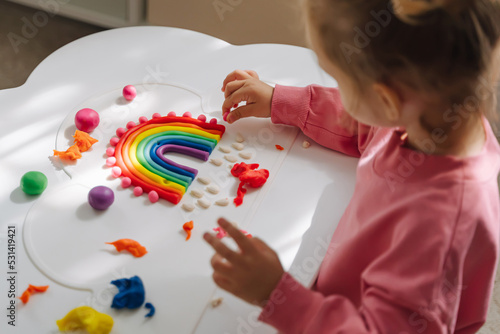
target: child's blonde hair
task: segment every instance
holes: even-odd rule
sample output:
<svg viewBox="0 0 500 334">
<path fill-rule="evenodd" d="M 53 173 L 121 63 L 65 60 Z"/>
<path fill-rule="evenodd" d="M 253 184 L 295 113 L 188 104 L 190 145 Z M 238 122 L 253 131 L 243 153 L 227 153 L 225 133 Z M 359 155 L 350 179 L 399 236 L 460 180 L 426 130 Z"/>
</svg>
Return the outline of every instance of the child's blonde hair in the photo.
<svg viewBox="0 0 500 334">
<path fill-rule="evenodd" d="M 361 94 L 367 82 L 382 82 L 394 87 L 398 84 L 404 84 L 415 89 L 438 92 L 450 106 L 459 105 L 472 110 L 494 109 L 496 90 L 495 83 L 498 73 L 498 49 L 497 47 L 500 36 L 500 4 L 497 0 L 314 0 L 305 0 L 306 11 L 310 27 L 329 60 L 340 67 L 353 81 Z"/>
</svg>

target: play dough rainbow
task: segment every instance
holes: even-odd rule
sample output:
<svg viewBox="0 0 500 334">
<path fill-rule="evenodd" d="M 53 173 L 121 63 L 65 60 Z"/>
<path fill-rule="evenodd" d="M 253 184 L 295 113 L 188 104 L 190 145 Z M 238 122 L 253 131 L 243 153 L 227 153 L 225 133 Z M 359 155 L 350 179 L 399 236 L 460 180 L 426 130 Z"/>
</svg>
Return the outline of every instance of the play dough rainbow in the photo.
<svg viewBox="0 0 500 334">
<path fill-rule="evenodd" d="M 176 163 L 165 157 L 168 152 L 175 152 L 194 157 L 203 161 L 207 161 L 211 153 L 218 143 L 224 133 L 225 129 L 223 125 L 217 124 L 215 118 L 207 123 L 206 117 L 202 115 L 197 119 L 191 118 L 189 112 L 180 117 L 170 113 L 165 117 L 155 114 L 151 120 L 141 116 L 138 126 L 132 122 L 127 123 L 128 130 L 120 127 L 116 132 L 117 136 L 109 140 L 112 147 L 107 149 L 107 155 L 116 159 L 112 172 L 115 177 L 122 176 L 122 186 L 127 187 L 131 185 L 139 189 L 138 193 L 147 192 L 152 201 L 162 198 L 175 204 L 179 203 L 183 195 L 198 173 L 196 169 Z"/>
</svg>

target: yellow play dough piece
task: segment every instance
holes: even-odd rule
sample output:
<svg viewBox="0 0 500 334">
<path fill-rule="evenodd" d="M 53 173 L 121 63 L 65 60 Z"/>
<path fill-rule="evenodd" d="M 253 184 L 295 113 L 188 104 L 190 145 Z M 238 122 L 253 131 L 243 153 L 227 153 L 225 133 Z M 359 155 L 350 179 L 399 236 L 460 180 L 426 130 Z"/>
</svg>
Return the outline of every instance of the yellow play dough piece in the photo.
<svg viewBox="0 0 500 334">
<path fill-rule="evenodd" d="M 88 306 L 82 306 L 71 310 L 63 319 L 55 321 L 60 331 L 71 331 L 81 329 L 85 329 L 90 334 L 106 334 L 110 333 L 114 323 L 112 317 L 106 314 L 99 312 Z"/>
</svg>

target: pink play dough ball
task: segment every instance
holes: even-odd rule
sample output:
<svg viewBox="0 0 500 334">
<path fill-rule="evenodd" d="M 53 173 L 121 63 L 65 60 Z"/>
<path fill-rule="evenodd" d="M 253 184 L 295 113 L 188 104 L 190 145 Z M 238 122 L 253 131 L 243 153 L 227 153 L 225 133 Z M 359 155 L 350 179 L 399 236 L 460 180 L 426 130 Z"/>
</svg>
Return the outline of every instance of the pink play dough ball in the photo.
<svg viewBox="0 0 500 334">
<path fill-rule="evenodd" d="M 139 119 L 139 123 L 143 124 L 144 123 L 148 121 L 148 118 L 144 116 L 141 116 Z"/>
<path fill-rule="evenodd" d="M 155 203 L 159 200 L 159 196 L 157 192 L 153 190 L 149 192 L 148 197 L 151 203 Z"/>
<path fill-rule="evenodd" d="M 217 119 L 215 118 L 211 118 L 213 119 L 210 119 L 209 123 L 212 124 L 217 124 Z"/>
<path fill-rule="evenodd" d="M 170 117 L 175 117 L 176 115 L 177 114 L 173 111 L 171 111 L 166 115 Z"/>
<path fill-rule="evenodd" d="M 183 114 L 183 117 L 192 117 L 192 116 L 191 112 L 187 111 Z"/>
<path fill-rule="evenodd" d="M 114 166 L 116 163 L 116 158 L 113 156 L 106 159 L 106 165 L 110 167 Z"/>
<path fill-rule="evenodd" d="M 137 197 L 142 195 L 143 193 L 143 189 L 140 187 L 138 186 L 134 188 L 133 192 L 136 197 L 137 195 Z"/>
<path fill-rule="evenodd" d="M 198 117 L 198 121 L 199 120 L 203 122 L 205 122 L 207 118 L 206 117 L 206 116 L 202 114 L 203 115 L 199 115 Z"/>
<path fill-rule="evenodd" d="M 127 129 L 130 129 L 136 126 L 136 123 L 132 121 L 129 121 L 126 125 Z"/>
<path fill-rule="evenodd" d="M 94 109 L 85 108 L 78 111 L 75 116 L 75 124 L 78 130 L 83 131 L 89 133 L 93 131 L 99 124 L 100 119 L 98 114 Z"/>
<path fill-rule="evenodd" d="M 160 118 L 161 116 L 161 114 L 159 113 L 154 113 L 152 116 L 152 118 Z"/>
<path fill-rule="evenodd" d="M 122 137 L 127 131 L 127 129 L 123 128 L 119 128 L 116 130 L 116 134 L 118 137 Z"/>
<path fill-rule="evenodd" d="M 106 149 L 106 154 L 109 158 L 110 157 L 114 156 L 115 152 L 115 148 L 111 147 L 110 147 Z"/>
<path fill-rule="evenodd" d="M 121 176 L 122 171 L 120 167 L 116 166 L 112 168 L 111 171 L 113 177 L 118 178 L 120 176 Z"/>
<path fill-rule="evenodd" d="M 123 96 L 127 101 L 131 101 L 135 98 L 137 94 L 136 89 L 133 85 L 128 85 L 123 88 Z"/>
<path fill-rule="evenodd" d="M 132 182 L 130 178 L 129 177 L 126 177 L 122 178 L 121 182 L 121 186 L 124 188 L 128 188 L 131 184 Z"/>
<path fill-rule="evenodd" d="M 110 140 L 110 145 L 112 146 L 116 146 L 118 144 L 119 140 L 119 138 L 117 137 L 112 137 Z"/>
</svg>

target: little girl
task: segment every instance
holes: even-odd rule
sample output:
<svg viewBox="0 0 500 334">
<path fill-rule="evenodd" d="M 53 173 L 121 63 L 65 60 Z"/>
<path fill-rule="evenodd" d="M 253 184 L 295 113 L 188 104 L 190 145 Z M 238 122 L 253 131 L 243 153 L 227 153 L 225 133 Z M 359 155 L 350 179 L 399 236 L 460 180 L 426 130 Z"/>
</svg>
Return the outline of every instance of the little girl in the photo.
<svg viewBox="0 0 500 334">
<path fill-rule="evenodd" d="M 245 116 L 270 117 L 273 123 L 296 126 L 321 145 L 360 158 L 354 195 L 339 223 L 312 290 L 302 286 L 284 271 L 275 252 L 258 238 L 248 239 L 226 220 L 220 218 L 219 223 L 234 239 L 240 248 L 239 252 L 231 250 L 209 233 L 203 236 L 216 252 L 212 259 L 213 279 L 218 286 L 249 302 L 263 307 L 260 320 L 273 326 L 282 333 L 387 333 L 392 334 L 427 333 L 474 333 L 485 323 L 498 257 L 500 225 L 500 208 L 497 176 L 500 169 L 500 147 L 486 118 L 495 110 L 494 84 L 498 73 L 498 44 L 500 33 L 500 3 L 496 0 L 307 0 L 305 4 L 310 45 L 317 54 L 320 66 L 338 81 L 338 90 L 314 85 L 301 88 L 276 85 L 274 89 L 260 81 L 254 71 L 236 71 L 228 75 L 223 84 L 225 99 L 222 112 L 228 112 L 235 103 L 246 101 L 247 105 L 235 109 L 227 117 L 229 124 Z"/>
</svg>

